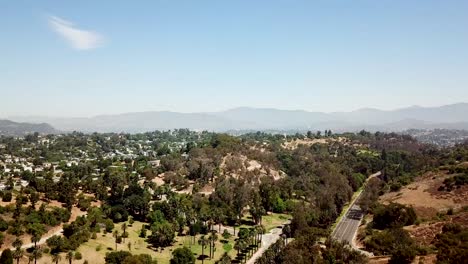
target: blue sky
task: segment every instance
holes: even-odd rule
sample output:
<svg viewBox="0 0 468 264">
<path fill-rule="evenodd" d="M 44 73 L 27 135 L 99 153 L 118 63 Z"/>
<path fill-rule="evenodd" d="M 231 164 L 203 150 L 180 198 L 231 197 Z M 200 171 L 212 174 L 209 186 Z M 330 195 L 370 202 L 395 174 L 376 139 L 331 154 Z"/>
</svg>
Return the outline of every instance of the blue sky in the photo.
<svg viewBox="0 0 468 264">
<path fill-rule="evenodd" d="M 397 1 L 393 0 L 343 1 L 250 0 L 214 1 L 197 0 L 113 1 L 12 1 L 0 2 L 0 116 L 27 115 L 76 116 L 157 110 L 167 110 L 184 112 L 215 111 L 241 106 L 264 107 L 318 111 L 346 111 L 366 107 L 390 109 L 413 105 L 431 106 L 468 101 L 468 1 Z"/>
</svg>

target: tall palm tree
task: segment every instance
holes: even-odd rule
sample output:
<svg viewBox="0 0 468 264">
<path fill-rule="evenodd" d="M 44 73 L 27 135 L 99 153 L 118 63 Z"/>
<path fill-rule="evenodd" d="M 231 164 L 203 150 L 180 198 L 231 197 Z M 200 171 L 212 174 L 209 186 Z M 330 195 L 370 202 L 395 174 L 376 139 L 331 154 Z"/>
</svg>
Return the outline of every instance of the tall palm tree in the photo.
<svg viewBox="0 0 468 264">
<path fill-rule="evenodd" d="M 24 251 L 25 250 L 21 249 L 21 245 L 20 247 L 16 247 L 16 248 L 13 252 L 13 256 L 15 260 L 16 258 L 16 263 L 19 264 L 19 260 L 24 256 Z"/>
<path fill-rule="evenodd" d="M 68 251 L 66 255 L 66 258 L 69 262 L 69 264 L 72 264 L 73 259 L 74 255 L 73 251 Z"/>
<path fill-rule="evenodd" d="M 246 239 L 239 239 L 241 238 L 237 239 L 236 243 L 235 243 L 234 247 L 237 251 L 237 254 L 240 258 L 240 253 L 246 248 L 247 244 L 248 243 L 244 240 Z M 244 260 L 245 258 L 246 257 L 241 258 Z"/>
<path fill-rule="evenodd" d="M 41 234 L 37 233 L 33 234 L 31 238 L 31 242 L 34 243 L 34 248 L 37 248 L 37 244 L 40 240 L 41 238 Z"/>
<path fill-rule="evenodd" d="M 204 254 L 204 250 L 206 246 L 209 242 L 209 240 L 205 238 L 205 235 L 202 235 L 200 239 L 198 240 L 198 244 L 202 246 L 202 264 L 204 263 L 204 258 L 205 258 Z"/>
<path fill-rule="evenodd" d="M 212 229 L 210 236 L 209 235 L 210 247 L 210 258 L 213 258 L 214 256 L 215 247 L 215 243 L 218 239 L 217 231 L 213 230 Z"/>
<path fill-rule="evenodd" d="M 256 228 L 250 228 L 249 231 L 250 244 L 255 245 L 256 245 L 256 238 L 257 232 Z"/>
<path fill-rule="evenodd" d="M 23 257 L 24 253 L 24 249 L 23 251 L 21 248 L 23 244 L 22 240 L 20 240 L 17 236 L 16 238 L 12 244 L 12 245 L 15 249 L 15 251 L 13 251 L 13 256 L 16 260 L 16 263 L 19 264 L 19 260 Z"/>
<path fill-rule="evenodd" d="M 127 224 L 125 222 L 121 225 L 123 226 L 121 228 L 123 232 L 122 236 L 124 244 L 125 243 L 125 239 L 126 235 Z"/>
<path fill-rule="evenodd" d="M 234 245 L 234 249 L 237 250 L 237 254 L 238 256 L 240 252 L 242 248 L 242 246 L 243 240 L 239 238 L 239 239 L 236 240 Z"/>
<path fill-rule="evenodd" d="M 260 244 L 261 244 L 262 240 L 262 234 L 266 233 L 265 232 L 264 227 L 260 225 L 256 227 L 257 231 L 257 245 Z"/>
<path fill-rule="evenodd" d="M 42 256 L 42 251 L 38 248 L 36 246 L 32 253 L 32 255 L 34 259 L 34 264 L 37 264 L 37 260 L 41 258 Z"/>
<path fill-rule="evenodd" d="M 118 230 L 114 230 L 113 232 L 113 236 L 115 239 L 115 247 L 117 251 L 117 247 L 118 239 L 119 235 Z"/>
<path fill-rule="evenodd" d="M 59 264 L 58 263 L 61 259 L 61 257 L 59 253 L 55 253 L 53 254 L 52 255 L 52 260 L 55 264 Z"/>
</svg>

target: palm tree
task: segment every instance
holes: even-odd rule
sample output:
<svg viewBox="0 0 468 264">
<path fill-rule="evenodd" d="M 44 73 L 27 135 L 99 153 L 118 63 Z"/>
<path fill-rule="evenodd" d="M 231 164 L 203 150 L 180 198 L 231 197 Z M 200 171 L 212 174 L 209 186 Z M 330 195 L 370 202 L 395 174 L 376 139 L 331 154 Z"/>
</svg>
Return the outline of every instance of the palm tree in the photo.
<svg viewBox="0 0 468 264">
<path fill-rule="evenodd" d="M 284 233 L 286 237 L 285 238 L 285 243 L 287 243 L 288 236 L 289 237 L 291 237 L 291 229 L 290 225 L 286 225 L 285 227 L 284 225 L 283 232 Z"/>
<path fill-rule="evenodd" d="M 235 242 L 234 247 L 235 250 L 237 250 L 237 255 L 239 255 L 241 248 L 242 250 L 242 246 L 241 243 L 242 245 L 242 241 L 241 239 L 237 239 Z"/>
<path fill-rule="evenodd" d="M 237 254 L 240 258 L 240 252 L 241 252 L 246 248 L 247 244 L 247 242 L 243 239 L 237 239 L 236 243 L 235 243 L 234 247 L 237 251 Z M 246 259 L 243 256 L 242 260 Z"/>
<path fill-rule="evenodd" d="M 28 258 L 28 264 L 29 264 L 34 260 L 34 256 L 33 255 L 29 255 Z"/>
<path fill-rule="evenodd" d="M 114 230 L 113 232 L 113 236 L 115 239 L 115 247 L 117 251 L 117 246 L 119 234 L 117 230 Z"/>
<path fill-rule="evenodd" d="M 34 264 L 37 264 L 37 259 L 40 259 L 42 257 L 42 253 L 40 249 L 36 247 L 35 248 L 32 253 L 33 258 L 34 260 Z"/>
<path fill-rule="evenodd" d="M 17 248 L 13 251 L 13 256 L 15 260 L 16 258 L 16 263 L 19 264 L 19 260 L 24 256 L 24 250 L 20 248 L 22 247 L 20 245 L 19 247 L 15 247 Z"/>
<path fill-rule="evenodd" d="M 218 236 L 216 231 L 212 229 L 211 234 L 209 237 L 210 245 L 210 258 L 213 258 L 214 256 L 215 247 L 215 243 L 218 239 Z"/>
<path fill-rule="evenodd" d="M 41 234 L 35 232 L 35 234 L 33 234 L 31 238 L 31 242 L 34 243 L 34 248 L 37 248 L 37 244 L 40 240 L 41 238 Z"/>
<path fill-rule="evenodd" d="M 258 226 L 256 227 L 257 231 L 257 246 L 260 242 L 261 245 L 262 239 L 262 234 L 266 233 L 263 231 L 265 231 L 263 226 L 259 225 L 261 226 Z"/>
<path fill-rule="evenodd" d="M 206 246 L 209 242 L 209 240 L 205 238 L 205 235 L 202 235 L 200 239 L 198 240 L 198 244 L 202 246 L 202 264 L 204 263 L 204 258 L 205 258 L 204 254 L 204 250 Z"/>
<path fill-rule="evenodd" d="M 19 247 L 20 249 L 23 244 L 22 240 L 21 240 L 17 237 L 12 244 L 13 247 L 17 249 L 18 249 Z"/>
<path fill-rule="evenodd" d="M 72 264 L 72 262 L 74 255 L 73 251 L 68 251 L 66 255 L 66 259 L 69 261 L 69 264 Z"/>
<path fill-rule="evenodd" d="M 52 254 L 52 261 L 56 263 L 54 264 L 58 264 L 58 263 L 61 259 L 61 257 L 59 253 L 56 253 Z"/>
<path fill-rule="evenodd" d="M 257 234 L 257 230 L 254 226 L 254 228 L 250 228 L 249 233 L 250 243 L 249 250 L 250 256 L 252 255 L 254 250 L 257 248 L 257 243 L 256 245 L 257 240 L 256 239 Z"/>
<path fill-rule="evenodd" d="M 22 240 L 20 240 L 17 236 L 16 238 L 12 244 L 12 245 L 15 249 L 15 251 L 13 251 L 13 256 L 16 260 L 17 264 L 19 264 L 19 260 L 23 257 L 24 253 L 24 252 L 21 248 L 23 244 Z"/>
<path fill-rule="evenodd" d="M 257 232 L 256 228 L 250 228 L 249 231 L 250 244 L 256 245 L 256 236 Z"/>
<path fill-rule="evenodd" d="M 231 259 L 229 255 L 225 252 L 219 261 L 219 264 L 231 264 Z"/>
<path fill-rule="evenodd" d="M 123 230 L 122 239 L 123 237 L 123 241 L 125 244 L 125 240 L 126 234 L 127 224 L 125 223 L 123 223 L 121 229 Z"/>
</svg>

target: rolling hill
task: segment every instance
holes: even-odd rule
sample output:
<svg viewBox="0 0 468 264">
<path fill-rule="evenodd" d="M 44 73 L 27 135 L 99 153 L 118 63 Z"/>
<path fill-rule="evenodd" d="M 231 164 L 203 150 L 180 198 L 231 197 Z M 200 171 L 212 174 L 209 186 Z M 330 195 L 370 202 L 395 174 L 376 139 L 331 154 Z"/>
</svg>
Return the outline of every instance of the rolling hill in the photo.
<svg viewBox="0 0 468 264">
<path fill-rule="evenodd" d="M 35 124 L 31 123 L 21 123 L 15 122 L 8 120 L 0 120 L 0 135 L 13 136 L 22 136 L 28 134 L 37 132 L 41 134 L 47 134 L 58 133 L 51 125 L 44 123 Z"/>
</svg>

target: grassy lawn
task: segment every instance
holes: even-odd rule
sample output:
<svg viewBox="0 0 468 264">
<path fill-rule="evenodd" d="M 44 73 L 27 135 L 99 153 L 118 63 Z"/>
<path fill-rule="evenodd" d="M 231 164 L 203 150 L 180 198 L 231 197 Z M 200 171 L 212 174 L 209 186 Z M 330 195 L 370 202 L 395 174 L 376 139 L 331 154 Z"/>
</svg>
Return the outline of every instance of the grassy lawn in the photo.
<svg viewBox="0 0 468 264">
<path fill-rule="evenodd" d="M 133 254 L 149 254 L 155 258 L 156 258 L 159 264 L 168 264 L 172 256 L 172 251 L 177 248 L 185 246 L 191 249 L 197 259 L 202 253 L 202 247 L 198 243 L 199 235 L 195 239 L 195 243 L 193 243 L 193 237 L 187 236 L 176 236 L 174 245 L 161 250 L 154 250 L 149 248 L 144 238 L 139 238 L 139 232 L 143 224 L 140 222 L 134 222 L 132 226 L 128 226 L 127 231 L 129 233 L 129 237 L 125 239 L 125 243 L 123 242 L 117 246 L 117 250 L 129 250 L 128 245 L 129 241 L 131 244 L 131 248 L 130 252 Z M 104 263 L 104 258 L 106 253 L 115 250 L 115 240 L 111 233 L 106 234 L 100 233 L 95 240 L 91 239 L 79 247 L 78 251 L 82 253 L 83 259 L 87 259 L 91 263 L 99 264 Z M 235 250 L 232 250 L 234 243 L 234 238 L 230 238 L 227 244 L 223 244 L 220 240 L 223 240 L 222 236 L 218 233 L 218 240 L 216 243 L 216 249 L 213 260 L 205 259 L 205 263 L 209 264 L 213 263 L 221 257 L 224 252 L 229 252 L 230 256 L 235 256 Z M 207 246 L 204 251 L 205 256 L 209 254 L 209 246 Z M 118 224 L 114 227 L 121 232 L 121 224 Z M 197 260 L 197 262 L 201 263 L 201 260 Z"/>
<path fill-rule="evenodd" d="M 271 214 L 263 216 L 262 220 L 262 224 L 265 228 L 266 232 L 268 232 L 272 229 L 282 225 L 284 223 L 288 220 L 292 219 L 292 216 L 288 214 L 272 213 Z M 251 217 L 250 214 L 246 214 L 242 219 L 244 223 L 238 227 L 236 227 L 236 235 L 239 228 L 251 228 L 254 226 L 254 222 L 253 222 Z"/>
<path fill-rule="evenodd" d="M 202 247 L 197 243 L 201 235 L 196 236 L 194 243 L 193 237 L 187 236 L 176 236 L 175 241 L 173 245 L 162 250 L 156 250 L 149 248 L 145 238 L 140 238 L 139 233 L 144 223 L 135 221 L 131 227 L 129 224 L 127 228 L 128 236 L 123 243 L 117 244 L 117 250 L 129 251 L 133 254 L 148 254 L 157 260 L 159 264 L 169 264 L 172 255 L 172 251 L 180 247 L 186 246 L 191 249 L 197 259 L 196 263 L 202 263 L 198 258 L 202 253 Z M 81 260 L 74 260 L 73 263 L 83 263 L 86 259 L 89 263 L 96 264 L 105 264 L 104 260 L 106 253 L 114 251 L 116 247 L 115 240 L 111 232 L 106 234 L 102 232 L 97 234 L 97 239 L 91 239 L 76 250 L 81 253 L 83 257 Z M 209 264 L 214 264 L 226 251 L 234 259 L 237 253 L 234 248 L 235 238 L 231 237 L 225 242 L 221 234 L 218 234 L 218 240 L 216 243 L 216 248 L 213 259 L 205 259 L 204 263 Z M 268 232 L 272 229 L 282 224 L 289 219 L 291 219 L 291 215 L 274 213 L 263 217 L 262 222 Z M 52 264 L 50 255 L 46 254 L 38 261 L 38 264 Z M 246 223 L 239 227 L 250 228 L 249 222 L 250 216 L 245 216 Z M 65 264 L 69 262 L 62 253 L 62 259 L 58 264 Z M 122 233 L 121 224 L 116 224 L 115 229 Z M 209 245 L 204 250 L 205 255 L 209 255 Z M 240 228 L 236 227 L 236 234 Z M 131 244 L 129 249 L 128 243 Z"/>
<path fill-rule="evenodd" d="M 273 213 L 271 215 L 267 215 L 263 217 L 262 222 L 266 230 L 266 232 L 268 232 L 272 229 L 282 225 L 282 224 L 288 220 L 292 219 L 292 216 L 287 214 L 283 214 Z"/>
</svg>

